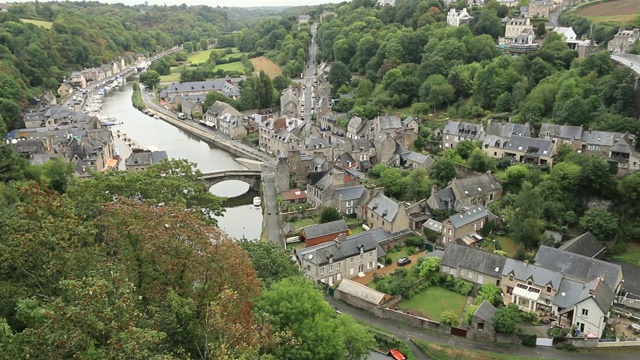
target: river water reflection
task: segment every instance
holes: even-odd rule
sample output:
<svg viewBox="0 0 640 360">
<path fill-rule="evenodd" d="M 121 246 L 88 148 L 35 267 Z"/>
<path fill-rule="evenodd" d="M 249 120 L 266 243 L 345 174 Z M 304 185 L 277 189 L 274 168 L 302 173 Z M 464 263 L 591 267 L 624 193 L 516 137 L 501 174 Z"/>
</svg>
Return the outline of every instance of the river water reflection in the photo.
<svg viewBox="0 0 640 360">
<path fill-rule="evenodd" d="M 183 158 L 197 164 L 198 168 L 204 173 L 223 170 L 244 169 L 246 168 L 235 160 L 233 156 L 161 120 L 156 120 L 135 109 L 132 105 L 131 98 L 133 90 L 130 82 L 123 86 L 113 90 L 105 97 L 101 115 L 116 118 L 124 123 L 111 128 L 115 137 L 119 129 L 144 147 L 154 147 L 160 150 L 166 150 L 169 158 Z M 218 218 L 219 226 L 234 238 L 259 239 L 262 229 L 262 211 L 252 205 L 252 198 L 258 194 L 252 191 L 248 191 L 249 185 L 240 181 L 227 181 L 214 185 L 211 189 L 213 194 L 230 198 L 225 204 L 226 210 L 224 217 Z"/>
</svg>

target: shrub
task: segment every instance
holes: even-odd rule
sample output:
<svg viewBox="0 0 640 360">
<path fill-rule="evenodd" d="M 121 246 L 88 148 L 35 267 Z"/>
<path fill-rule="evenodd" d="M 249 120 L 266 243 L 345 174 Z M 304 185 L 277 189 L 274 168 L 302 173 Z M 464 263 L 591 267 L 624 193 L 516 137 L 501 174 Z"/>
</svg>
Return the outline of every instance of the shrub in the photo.
<svg viewBox="0 0 640 360">
<path fill-rule="evenodd" d="M 416 248 L 416 247 L 421 249 L 424 244 L 424 240 L 422 237 L 418 236 L 409 236 L 405 241 L 405 245 L 409 247 Z"/>
<path fill-rule="evenodd" d="M 387 266 L 392 264 L 392 262 L 393 262 L 391 257 L 385 257 L 385 263 Z"/>
<path fill-rule="evenodd" d="M 528 347 L 535 347 L 536 345 L 536 341 L 537 337 L 534 333 L 533 335 L 525 335 L 522 340 L 522 345 Z"/>
<path fill-rule="evenodd" d="M 416 253 L 416 249 L 413 247 L 408 247 L 407 249 L 407 253 L 409 256 L 414 254 Z"/>
<path fill-rule="evenodd" d="M 548 335 L 553 338 L 564 338 L 568 335 L 570 330 L 565 328 L 555 327 L 548 331 Z"/>
<path fill-rule="evenodd" d="M 448 324 L 455 327 L 459 325 L 459 316 L 452 311 L 448 310 L 443 312 L 442 312 L 440 316 L 441 318 L 441 322 L 445 324 Z"/>
</svg>

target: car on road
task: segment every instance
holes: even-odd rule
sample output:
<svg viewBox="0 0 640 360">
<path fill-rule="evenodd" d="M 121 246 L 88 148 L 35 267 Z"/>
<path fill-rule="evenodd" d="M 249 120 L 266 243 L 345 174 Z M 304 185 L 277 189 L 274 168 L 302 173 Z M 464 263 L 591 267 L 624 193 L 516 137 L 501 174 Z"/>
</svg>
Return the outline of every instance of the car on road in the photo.
<svg viewBox="0 0 640 360">
<path fill-rule="evenodd" d="M 397 265 L 400 266 L 404 266 L 409 264 L 413 261 L 410 258 L 404 257 L 397 260 Z"/>
</svg>

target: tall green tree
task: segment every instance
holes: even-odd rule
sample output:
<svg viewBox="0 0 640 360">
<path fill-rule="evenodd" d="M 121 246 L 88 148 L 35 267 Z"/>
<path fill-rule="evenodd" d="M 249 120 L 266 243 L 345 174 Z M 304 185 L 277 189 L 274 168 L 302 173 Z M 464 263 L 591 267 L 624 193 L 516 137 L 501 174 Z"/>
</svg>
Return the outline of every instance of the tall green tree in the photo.
<svg viewBox="0 0 640 360">
<path fill-rule="evenodd" d="M 509 227 L 512 238 L 523 245 L 527 248 L 532 248 L 537 246 L 540 242 L 542 238 L 543 229 L 543 222 L 541 219 L 541 204 L 539 192 L 535 189 L 531 183 L 525 181 L 513 205 L 513 214 L 509 222 Z"/>
<path fill-rule="evenodd" d="M 328 79 L 330 85 L 334 92 L 338 90 L 343 84 L 348 84 L 351 79 L 351 74 L 349 70 L 345 64 L 341 62 L 337 61 L 332 63 Z"/>
<path fill-rule="evenodd" d="M 139 77 L 140 78 L 140 82 L 146 86 L 148 88 L 153 88 L 157 86 L 160 82 L 160 77 L 159 73 L 153 70 L 148 70 L 143 72 L 142 72 Z"/>
</svg>

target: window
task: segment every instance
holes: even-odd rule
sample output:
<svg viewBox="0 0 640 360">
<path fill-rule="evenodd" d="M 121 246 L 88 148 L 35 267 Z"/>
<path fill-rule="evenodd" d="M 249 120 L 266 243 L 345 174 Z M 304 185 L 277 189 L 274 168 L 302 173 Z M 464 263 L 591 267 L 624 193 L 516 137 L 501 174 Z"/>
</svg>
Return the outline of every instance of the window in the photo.
<svg viewBox="0 0 640 360">
<path fill-rule="evenodd" d="M 329 272 L 332 272 L 333 270 L 333 265 L 329 265 Z"/>
<path fill-rule="evenodd" d="M 446 136 L 446 140 L 449 140 L 449 136 L 447 134 Z"/>
<path fill-rule="evenodd" d="M 352 207 L 353 205 L 353 201 L 347 201 L 346 206 L 348 207 Z"/>
<path fill-rule="evenodd" d="M 582 316 L 588 316 L 588 311 L 589 313 L 588 309 L 583 308 L 581 311 Z"/>
<path fill-rule="evenodd" d="M 491 202 L 494 198 L 494 194 L 489 194 L 489 199 Z"/>
<path fill-rule="evenodd" d="M 484 323 L 478 323 L 477 326 L 477 330 L 481 330 L 480 331 L 484 330 Z"/>
<path fill-rule="evenodd" d="M 551 286 L 547 286 L 546 289 L 547 292 L 550 293 L 552 289 L 552 287 Z"/>
<path fill-rule="evenodd" d="M 368 264 L 367 269 L 371 269 L 373 266 L 373 262 L 368 262 Z"/>
<path fill-rule="evenodd" d="M 351 214 L 353 213 L 353 209 L 351 208 L 347 208 L 346 210 L 346 214 Z"/>
<path fill-rule="evenodd" d="M 513 274 L 509 274 L 509 281 L 513 281 L 514 279 Z"/>
<path fill-rule="evenodd" d="M 532 281 L 530 280 L 528 280 L 527 283 L 528 285 L 532 285 Z"/>
<path fill-rule="evenodd" d="M 341 268 L 341 264 L 339 261 L 337 264 L 337 270 L 339 271 Z"/>
<path fill-rule="evenodd" d="M 326 268 L 322 267 L 320 269 L 320 274 L 321 276 L 324 275 L 325 271 L 325 269 Z"/>
</svg>

